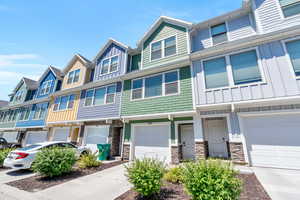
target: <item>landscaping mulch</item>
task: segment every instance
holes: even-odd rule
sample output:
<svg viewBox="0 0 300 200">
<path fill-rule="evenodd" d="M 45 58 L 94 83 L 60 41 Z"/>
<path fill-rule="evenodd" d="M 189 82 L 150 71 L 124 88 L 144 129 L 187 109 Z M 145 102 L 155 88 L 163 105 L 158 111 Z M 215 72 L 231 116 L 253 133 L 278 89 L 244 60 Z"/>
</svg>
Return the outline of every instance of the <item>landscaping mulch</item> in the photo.
<svg viewBox="0 0 300 200">
<path fill-rule="evenodd" d="M 126 163 L 122 161 L 118 161 L 114 162 L 108 163 L 103 163 L 98 167 L 83 169 L 78 168 L 74 168 L 71 172 L 64 175 L 50 178 L 51 177 L 45 177 L 38 175 L 19 180 L 6 183 L 6 184 L 17 188 L 23 190 L 30 192 L 34 192 L 43 190 L 53 186 L 61 184 L 72 180 L 81 177 L 95 173 L 121 164 L 122 164 Z"/>
<path fill-rule="evenodd" d="M 152 197 L 148 198 L 144 198 L 140 196 L 132 189 L 123 194 L 114 200 L 191 200 L 191 199 L 186 193 L 184 190 L 183 185 L 179 184 L 165 183 L 163 187 L 162 188 L 160 193 Z M 256 177 L 255 174 L 239 174 L 238 177 L 239 178 L 243 181 L 243 190 L 241 194 L 240 200 L 271 200 L 271 199 L 266 192 Z"/>
</svg>

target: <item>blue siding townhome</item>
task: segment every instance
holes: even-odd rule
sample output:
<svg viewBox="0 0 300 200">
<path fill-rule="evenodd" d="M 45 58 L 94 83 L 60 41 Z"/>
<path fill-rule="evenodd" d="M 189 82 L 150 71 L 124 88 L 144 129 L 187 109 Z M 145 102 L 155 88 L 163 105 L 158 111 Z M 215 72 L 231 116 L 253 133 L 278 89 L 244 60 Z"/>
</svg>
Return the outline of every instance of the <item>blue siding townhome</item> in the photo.
<svg viewBox="0 0 300 200">
<path fill-rule="evenodd" d="M 236 162 L 245 163 L 256 166 L 300 169 L 300 88 L 300 4 L 297 0 L 249 0 L 244 2 L 242 8 L 227 14 L 194 25 L 190 33 L 192 43 L 191 48 L 191 57 L 193 69 L 193 79 L 194 107 L 197 113 L 194 119 L 195 145 L 195 152 L 197 158 L 215 157 L 230 158 Z"/>
<path fill-rule="evenodd" d="M 111 156 L 119 156 L 121 151 L 120 146 L 122 135 L 122 123 L 120 120 L 120 109 L 121 103 L 122 83 L 118 78 L 125 74 L 127 66 L 128 50 L 127 46 L 113 39 L 109 39 L 105 45 L 101 49 L 93 61 L 94 67 L 92 71 L 91 82 L 87 86 L 88 89 L 83 89 L 81 93 L 77 117 L 77 121 L 84 123 L 81 130 L 81 143 L 88 146 L 93 150 L 97 148 L 95 144 L 107 143 L 111 144 Z"/>
</svg>

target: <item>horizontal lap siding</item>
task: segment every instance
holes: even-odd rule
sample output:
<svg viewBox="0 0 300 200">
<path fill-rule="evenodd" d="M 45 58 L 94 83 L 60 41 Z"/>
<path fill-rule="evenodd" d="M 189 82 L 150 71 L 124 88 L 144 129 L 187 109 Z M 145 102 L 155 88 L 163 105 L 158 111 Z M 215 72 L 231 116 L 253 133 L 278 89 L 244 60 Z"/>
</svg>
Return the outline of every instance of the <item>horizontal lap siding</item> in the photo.
<svg viewBox="0 0 300 200">
<path fill-rule="evenodd" d="M 94 81 L 108 80 L 109 79 L 117 77 L 125 73 L 126 69 L 126 54 L 124 49 L 118 46 L 113 43 L 113 44 L 110 45 L 103 54 L 97 61 L 97 66 L 96 64 L 95 70 Z M 117 56 L 115 55 L 119 55 L 118 71 L 104 75 L 101 75 L 101 67 L 102 61 L 109 57 L 113 56 Z"/>
<path fill-rule="evenodd" d="M 79 106 L 77 119 L 79 120 L 88 119 L 107 118 L 111 118 L 118 117 L 120 116 L 120 105 L 122 88 L 122 84 L 123 83 L 119 82 L 117 84 L 117 91 L 114 104 L 110 104 L 97 106 L 90 106 L 86 107 L 84 106 L 85 100 L 84 95 L 81 95 Z M 85 93 L 87 91 L 82 91 L 82 93 Z"/>
<path fill-rule="evenodd" d="M 78 108 L 80 95 L 80 92 L 77 92 L 72 94 L 76 94 L 76 97 L 73 108 L 69 110 L 59 111 L 53 111 L 53 102 L 52 100 L 51 105 L 48 111 L 47 122 L 47 123 L 52 122 L 68 121 L 72 121 L 77 119 Z"/>
<path fill-rule="evenodd" d="M 190 111 L 193 109 L 192 96 L 191 82 L 190 75 L 190 67 L 184 67 L 180 69 L 180 79 L 181 77 L 180 84 L 180 95 L 169 96 L 159 97 L 148 99 L 133 101 L 130 100 L 131 96 L 131 80 L 126 80 L 124 83 L 124 89 L 122 99 L 122 110 L 121 114 L 125 116 L 132 115 L 154 114 L 157 113 L 180 112 L 178 111 Z"/>
<path fill-rule="evenodd" d="M 230 39 L 230 40 L 234 40 L 244 38 L 249 36 L 255 34 L 255 31 L 250 21 L 250 17 L 249 15 L 245 15 L 245 16 L 229 21 L 228 22 L 228 28 Z"/>
<path fill-rule="evenodd" d="M 193 73 L 195 88 L 195 92 L 196 96 L 195 100 L 197 105 L 210 104 L 225 103 L 243 101 L 261 99 L 265 99 L 277 97 L 282 97 L 299 95 L 300 93 L 299 80 L 298 83 L 292 73 L 294 73 L 292 69 L 290 69 L 287 58 L 284 53 L 282 45 L 280 41 L 278 41 L 259 46 L 260 53 L 263 71 L 266 80 L 264 83 L 260 83 L 243 86 L 235 86 L 227 88 L 213 90 L 209 90 L 205 91 L 204 82 L 204 77 L 202 73 L 201 64 L 201 60 L 193 62 L 193 67 L 194 75 Z"/>
<path fill-rule="evenodd" d="M 166 63 L 174 60 L 175 59 L 181 58 L 187 55 L 188 54 L 187 45 L 187 36 L 186 29 L 182 27 L 177 26 L 167 23 L 163 22 L 157 29 L 147 40 L 144 44 L 144 46 L 142 58 L 143 58 L 142 62 L 143 64 L 142 68 L 148 68 L 157 65 Z M 150 56 L 151 42 L 156 41 L 170 37 L 176 35 L 177 41 L 177 51 L 178 49 L 177 55 L 172 56 L 153 61 L 150 60 Z"/>
<path fill-rule="evenodd" d="M 6 122 L 4 123 L 0 123 L 0 129 L 5 128 L 14 128 L 16 124 L 16 122 Z"/>
</svg>

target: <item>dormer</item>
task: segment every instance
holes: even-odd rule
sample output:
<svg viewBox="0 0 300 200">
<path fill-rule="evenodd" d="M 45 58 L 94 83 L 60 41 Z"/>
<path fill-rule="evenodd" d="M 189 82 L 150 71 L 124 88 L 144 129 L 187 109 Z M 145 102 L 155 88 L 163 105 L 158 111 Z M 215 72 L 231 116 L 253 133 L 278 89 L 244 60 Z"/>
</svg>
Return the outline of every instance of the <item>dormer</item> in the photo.
<svg viewBox="0 0 300 200">
<path fill-rule="evenodd" d="M 61 89 L 63 90 L 80 86 L 90 81 L 90 76 L 92 63 L 90 61 L 79 54 L 77 54 L 73 56 L 73 57 L 69 62 L 67 66 L 63 69 L 64 76 Z"/>
<path fill-rule="evenodd" d="M 52 66 L 49 66 L 40 78 L 38 82 L 39 86 L 35 96 L 37 97 L 35 98 L 44 98 L 49 96 L 50 94 L 55 92 L 56 91 L 60 90 L 61 84 L 63 79 L 63 75 L 61 71 L 58 69 Z"/>
<path fill-rule="evenodd" d="M 27 78 L 23 77 L 14 89 L 12 94 L 10 94 L 10 105 L 20 104 L 26 101 L 31 100 L 32 100 L 35 94 L 38 87 L 38 82 Z"/>
<path fill-rule="evenodd" d="M 187 60 L 190 48 L 189 41 L 189 37 L 188 33 L 193 23 L 191 23 L 176 19 L 164 16 L 161 16 L 150 28 L 144 35 L 138 43 L 138 49 L 141 49 L 141 69 L 152 67 L 160 66 L 166 64 L 170 64 L 175 61 L 178 62 L 182 60 Z"/>
<path fill-rule="evenodd" d="M 128 54 L 128 51 L 129 47 L 116 40 L 112 39 L 109 39 L 106 44 L 102 47 L 97 55 L 94 59 L 93 62 L 96 64 L 95 68 L 94 77 L 94 81 L 106 80 L 109 79 L 123 75 L 126 71 L 126 66 Z"/>
</svg>

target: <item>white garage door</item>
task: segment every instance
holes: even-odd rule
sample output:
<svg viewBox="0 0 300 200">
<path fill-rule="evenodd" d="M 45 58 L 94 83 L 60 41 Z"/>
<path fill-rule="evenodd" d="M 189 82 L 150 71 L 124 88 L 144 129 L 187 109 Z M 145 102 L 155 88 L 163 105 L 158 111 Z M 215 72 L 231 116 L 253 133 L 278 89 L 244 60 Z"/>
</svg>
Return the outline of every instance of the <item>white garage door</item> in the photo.
<svg viewBox="0 0 300 200">
<path fill-rule="evenodd" d="M 145 158 L 143 157 L 151 158 L 155 158 L 168 163 L 171 161 L 170 154 L 169 140 L 170 130 L 170 125 L 163 124 L 165 125 L 156 125 L 134 126 L 134 134 L 133 138 L 134 142 L 134 157 L 140 159 Z"/>
<path fill-rule="evenodd" d="M 43 142 L 47 141 L 47 131 L 30 131 L 25 134 L 27 134 L 26 139 L 25 145 L 27 145 Z"/>
<path fill-rule="evenodd" d="M 4 132 L 2 136 L 2 137 L 6 139 L 8 143 L 16 143 L 18 140 L 18 132 Z"/>
<path fill-rule="evenodd" d="M 296 169 L 300 169 L 300 117 L 299 113 L 294 115 L 279 115 L 267 116 L 247 117 L 243 118 L 243 123 L 245 130 L 245 134 L 248 151 L 250 155 L 250 161 L 253 166 L 273 167 L 284 168 Z"/>
<path fill-rule="evenodd" d="M 55 128 L 54 130 L 53 141 L 67 141 L 70 131 L 70 128 Z"/>
<path fill-rule="evenodd" d="M 86 145 L 92 152 L 96 152 L 98 150 L 97 145 L 98 144 L 107 144 L 108 142 L 109 130 L 109 126 L 86 126 L 85 129 L 85 138 L 84 140 Z"/>
</svg>

